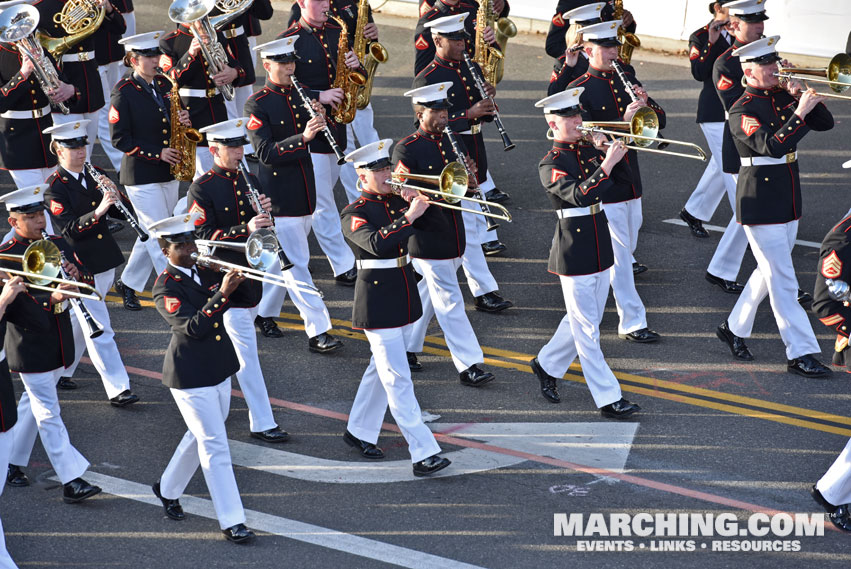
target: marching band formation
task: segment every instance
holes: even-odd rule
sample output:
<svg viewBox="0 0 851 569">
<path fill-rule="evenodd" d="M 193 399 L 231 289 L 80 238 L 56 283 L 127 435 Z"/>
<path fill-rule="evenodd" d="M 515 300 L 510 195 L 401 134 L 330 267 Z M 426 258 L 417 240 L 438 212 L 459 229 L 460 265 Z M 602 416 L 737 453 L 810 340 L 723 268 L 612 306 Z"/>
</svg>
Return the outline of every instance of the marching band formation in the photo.
<svg viewBox="0 0 851 569">
<path fill-rule="evenodd" d="M 259 47 L 260 21 L 273 17 L 271 0 L 174 0 L 167 12 L 175 29 L 136 34 L 132 5 L 98 0 L 13 0 L 0 3 L 0 163 L 19 189 L 2 196 L 11 228 L 0 247 L 3 281 L 0 305 L 5 340 L 0 365 L 0 463 L 8 465 L 6 486 L 29 486 L 26 467 L 38 436 L 63 487 L 64 502 L 76 503 L 102 491 L 82 478 L 90 464 L 72 444 L 61 418 L 56 390 L 76 387 L 71 377 L 85 350 L 99 374 L 111 406 L 124 407 L 138 401 L 119 353 L 103 297 L 114 286 L 127 310 L 142 310 L 137 294 L 147 288 L 154 268 L 152 297 L 173 335 L 164 353 L 163 378 L 188 429 L 153 489 L 171 520 L 185 519 L 179 499 L 200 465 L 224 536 L 237 543 L 251 540 L 232 466 L 226 428 L 233 376 L 246 396 L 251 437 L 270 444 L 289 440 L 274 417 L 258 355 L 256 331 L 271 339 L 283 335 L 274 321 L 288 292 L 303 319 L 309 351 L 323 355 L 343 347 L 308 268 L 308 236 L 313 231 L 339 285 L 354 287 L 352 326 L 364 332 L 373 353 L 352 405 L 343 440 L 365 459 L 383 459 L 378 435 L 388 407 L 408 445 L 414 476 L 428 476 L 451 465 L 423 420 L 412 382 L 429 323 L 437 317 L 462 385 L 479 388 L 494 380 L 465 311 L 457 270 L 463 269 L 478 310 L 497 313 L 514 305 L 501 295 L 486 258 L 506 250 L 495 229 L 512 218 L 488 163 L 483 129 L 499 133 L 505 152 L 514 148 L 496 103 L 508 38 L 515 34 L 507 0 L 422 0 L 413 39 L 414 73 L 410 91 L 416 131 L 396 142 L 378 137 L 370 97 L 377 67 L 388 60 L 367 0 L 296 0 L 287 29 Z M 706 271 L 706 280 L 739 299 L 716 333 L 738 360 L 755 358 L 747 346 L 757 308 L 768 295 L 787 353 L 787 371 L 809 378 L 829 375 L 804 308 L 811 303 L 822 323 L 838 332 L 833 364 L 844 366 L 848 347 L 851 251 L 844 218 L 824 240 L 814 298 L 799 288 L 791 257 L 802 207 L 796 147 L 807 134 L 835 126 L 823 94 L 803 84 L 812 78 L 779 59 L 778 36 L 763 37 L 767 0 L 719 0 L 710 4 L 713 19 L 689 38 L 692 76 L 702 84 L 696 117 L 711 153 L 704 174 L 679 215 L 698 239 L 725 194 L 735 212 Z M 642 409 L 626 399 L 601 350 L 599 326 L 611 287 L 618 312 L 618 337 L 637 344 L 657 342 L 634 281 L 647 268 L 634 258 L 642 219 L 641 151 L 708 160 L 698 145 L 662 138 L 666 113 L 642 85 L 629 61 L 637 45 L 636 23 L 621 1 L 559 0 L 545 49 L 556 61 L 544 98 L 534 105 L 542 110 L 553 146 L 539 164 L 540 181 L 557 217 L 548 268 L 561 282 L 566 312 L 553 336 L 530 363 L 546 401 L 560 403 L 558 381 L 577 357 L 595 404 L 605 419 L 627 419 Z M 851 532 L 851 442 L 811 492 L 836 526 Z M 821 74 L 836 91 L 851 83 L 851 58 L 838 56 Z M 114 220 L 124 220 L 138 233 L 127 262 L 111 233 Z M 97 140 L 118 173 L 118 185 L 90 161 Z M 744 286 L 736 281 L 748 245 L 758 264 Z M 339 210 L 332 192 L 339 180 L 351 204 Z M 18 372 L 25 388 L 16 407 L 10 372 Z M 254 91 L 258 62 L 266 74 L 263 86 Z M 3 547 L 0 567 L 16 567 Z M 255 177 L 244 160 L 257 162 Z M 191 183 L 181 200 L 180 182 Z"/>
</svg>

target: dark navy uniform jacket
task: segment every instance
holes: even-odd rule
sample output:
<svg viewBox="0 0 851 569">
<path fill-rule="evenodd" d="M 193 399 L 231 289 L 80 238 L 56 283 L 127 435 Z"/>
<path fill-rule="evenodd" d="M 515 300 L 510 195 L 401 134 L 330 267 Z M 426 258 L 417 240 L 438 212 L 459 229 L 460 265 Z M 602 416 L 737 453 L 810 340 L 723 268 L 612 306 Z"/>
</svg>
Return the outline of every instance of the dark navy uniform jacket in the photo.
<svg viewBox="0 0 851 569">
<path fill-rule="evenodd" d="M 249 9 L 219 30 L 219 36 L 223 38 L 222 44 L 228 54 L 239 62 L 240 67 L 245 72 L 238 86 L 253 85 L 256 80 L 255 68 L 250 47 L 248 41 L 251 20 L 270 20 L 273 14 L 273 9 L 270 0 L 253 0 Z M 218 7 L 214 7 L 210 13 L 211 17 L 222 14 Z M 236 35 L 241 27 L 242 31 Z"/>
<path fill-rule="evenodd" d="M 721 32 L 715 44 L 709 43 L 709 24 L 693 32 L 689 40 L 689 57 L 692 74 L 695 80 L 703 83 L 698 102 L 697 123 L 725 122 L 725 109 L 720 102 L 715 90 L 715 84 L 713 80 L 713 69 L 715 61 L 725 52 L 730 45 Z"/>
<path fill-rule="evenodd" d="M 767 157 L 780 158 L 797 150 L 798 143 L 810 130 L 823 131 L 830 130 L 834 124 L 833 117 L 823 103 L 818 104 L 802 121 L 794 113 L 798 101 L 782 88 L 763 90 L 749 86 L 743 95 L 730 110 L 729 125 L 737 151 L 741 157 Z M 779 224 L 799 219 L 802 214 L 802 205 L 798 161 L 778 164 L 740 167 L 736 195 L 736 213 L 738 222 L 744 225 Z"/>
<path fill-rule="evenodd" d="M 310 152 L 302 134 L 310 117 L 295 89 L 278 85 L 267 79 L 265 86 L 250 97 L 245 104 L 245 116 L 250 117 L 246 127 L 251 142 L 260 161 L 258 176 L 264 192 L 272 201 L 271 214 L 276 217 L 300 217 L 312 214 L 316 206 L 315 180 Z M 323 138 L 324 134 L 320 132 L 315 138 Z"/>
<path fill-rule="evenodd" d="M 397 259 L 408 254 L 408 241 L 414 233 L 414 228 L 404 215 L 408 208 L 408 203 L 399 196 L 377 194 L 362 190 L 360 198 L 346 207 L 341 213 L 343 234 L 353 246 L 353 251 L 357 260 Z M 352 322 L 353 329 L 376 329 L 401 327 L 414 322 L 422 316 L 422 309 L 414 272 L 410 263 L 400 267 L 373 269 L 359 268 L 355 289 Z"/>
<path fill-rule="evenodd" d="M 223 316 L 233 303 L 218 292 L 224 273 L 196 266 L 202 285 L 198 284 L 186 274 L 169 264 L 158 277 L 153 288 L 153 297 L 158 311 L 171 328 L 172 336 L 164 357 L 163 368 L 163 384 L 170 388 L 184 389 L 216 386 L 238 371 L 240 366 L 233 344 L 224 327 Z"/>
<path fill-rule="evenodd" d="M 228 170 L 214 164 L 213 168 L 197 179 L 190 185 L 187 196 L 188 213 L 198 212 L 201 216 L 196 222 L 196 238 L 226 243 L 245 243 L 249 234 L 248 223 L 256 214 L 249 199 L 245 179 L 236 171 Z M 252 307 L 259 303 L 262 293 L 262 285 L 258 280 L 246 279 L 230 297 L 233 307 L 244 308 Z M 224 261 L 249 267 L 244 251 L 223 248 L 216 248 L 214 256 Z M 250 174 L 252 185 L 262 194 L 257 178 Z"/>
<path fill-rule="evenodd" d="M 739 58 L 732 55 L 732 51 L 746 45 L 734 39 L 734 43 L 717 58 L 713 66 L 712 80 L 717 94 L 725 111 L 729 112 L 732 107 L 745 91 L 742 81 L 744 75 Z M 740 162 L 728 125 L 725 125 L 724 136 L 722 142 L 722 166 L 725 173 L 738 173 Z"/>
<path fill-rule="evenodd" d="M 565 65 L 566 58 L 564 54 L 560 56 L 554 65 L 547 91 L 548 96 L 564 91 L 570 83 L 577 79 L 587 72 L 589 65 L 587 57 L 581 52 L 576 63 L 573 67 Z"/>
<path fill-rule="evenodd" d="M 545 49 L 547 54 L 554 58 L 558 58 L 563 55 L 567 48 L 565 35 L 569 26 L 569 22 L 562 17 L 564 13 L 588 4 L 594 3 L 594 0 L 559 0 L 556 9 L 554 16 L 552 17 L 545 43 Z M 608 0 L 601 13 L 602 20 L 607 21 L 612 20 L 614 15 L 612 1 Z M 636 24 L 632 23 L 626 30 L 630 32 L 635 32 Z"/>
<path fill-rule="evenodd" d="M 851 284 L 851 220 L 850 216 L 843 219 L 828 232 L 821 245 L 818 263 L 814 294 L 813 310 L 823 324 L 836 331 L 844 340 L 837 338 L 838 342 L 843 348 L 835 351 L 843 351 L 847 344 L 851 322 L 851 308 L 848 304 L 834 300 L 829 295 L 825 279 L 840 280 Z"/>
<path fill-rule="evenodd" d="M 13 384 L 7 360 L 4 358 L 0 363 L 0 432 L 7 432 L 17 423 L 17 416 L 16 401 Z M 5 331 L 6 323 L 4 319 L 0 325 L 2 329 L 0 336 L 1 340 L 5 335 Z"/>
<path fill-rule="evenodd" d="M 45 191 L 45 200 L 55 228 L 63 235 L 87 269 L 96 274 L 115 268 L 125 261 L 120 248 L 109 229 L 107 216 L 96 219 L 93 213 L 103 196 L 92 177 L 85 172 L 86 187 L 82 185 L 76 175 L 67 171 L 60 166 L 48 179 L 49 188 Z M 108 215 L 116 219 L 125 219 L 114 205 L 109 208 Z M 95 167 L 105 178 L 106 174 L 102 169 Z"/>
<path fill-rule="evenodd" d="M 358 15 L 358 0 L 330 0 L 330 12 L 344 21 L 347 26 L 349 46 L 353 46 L 355 38 L 356 27 Z M 295 24 L 301 17 L 301 9 L 297 2 L 293 2 L 288 22 L 288 26 Z M 368 12 L 367 21 L 371 23 L 374 22 L 371 6 L 368 5 Z"/>
</svg>

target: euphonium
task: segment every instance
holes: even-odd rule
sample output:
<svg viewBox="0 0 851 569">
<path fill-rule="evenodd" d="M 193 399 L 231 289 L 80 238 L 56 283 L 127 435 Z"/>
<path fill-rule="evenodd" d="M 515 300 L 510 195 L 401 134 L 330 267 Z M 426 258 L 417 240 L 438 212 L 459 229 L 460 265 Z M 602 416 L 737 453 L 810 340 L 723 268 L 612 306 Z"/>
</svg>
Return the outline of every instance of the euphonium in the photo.
<svg viewBox="0 0 851 569">
<path fill-rule="evenodd" d="M 641 46 L 641 41 L 634 33 L 627 32 L 622 25 L 618 30 L 618 38 L 622 43 L 619 49 L 619 58 L 626 64 L 630 64 L 634 49 Z M 614 20 L 622 20 L 624 11 L 623 4 L 623 0 L 614 0 Z"/>
<path fill-rule="evenodd" d="M 492 4 L 492 0 L 481 0 L 477 13 L 474 56 L 472 60 L 479 64 L 486 82 L 494 86 L 497 81 L 497 68 L 500 60 L 504 57 L 501 51 L 489 45 L 484 38 L 484 29 L 489 26 L 493 28 L 494 18 L 494 12 Z"/>
<path fill-rule="evenodd" d="M 333 117 L 338 123 L 347 124 L 353 122 L 357 109 L 357 96 L 359 88 L 367 83 L 367 79 L 361 72 L 349 69 L 345 62 L 345 55 L 349 51 L 348 38 L 348 30 L 344 21 L 340 18 L 329 14 L 329 19 L 336 21 L 341 28 L 340 37 L 338 43 L 338 54 L 335 81 L 331 88 L 341 88 L 344 93 L 344 99 L 333 112 Z"/>
<path fill-rule="evenodd" d="M 245 13 L 253 5 L 253 0 L 216 0 L 215 6 L 222 13 L 216 16 L 208 17 L 214 29 L 220 30 L 235 19 Z"/>
<path fill-rule="evenodd" d="M 192 181 L 195 174 L 196 146 L 203 138 L 200 132 L 196 129 L 184 126 L 179 120 L 178 116 L 181 106 L 178 84 L 176 79 L 170 78 L 171 83 L 170 102 L 170 116 L 171 132 L 169 147 L 180 152 L 180 160 L 175 164 L 170 166 L 170 171 L 177 181 Z"/>
<path fill-rule="evenodd" d="M 36 38 L 43 47 L 57 60 L 72 47 L 95 33 L 104 20 L 106 11 L 104 7 L 98 5 L 92 0 L 68 0 L 60 12 L 54 15 L 53 21 L 61 27 L 69 35 L 58 38 L 54 38 L 40 31 L 36 31 Z"/>
<path fill-rule="evenodd" d="M 357 109 L 364 109 L 370 102 L 376 68 L 381 63 L 386 63 L 389 59 L 389 54 L 386 48 L 377 41 L 367 41 L 363 34 L 363 30 L 368 21 L 369 4 L 368 0 L 359 0 L 358 13 L 353 50 L 362 63 L 366 73 L 366 83 L 359 87 L 357 93 Z"/>
</svg>

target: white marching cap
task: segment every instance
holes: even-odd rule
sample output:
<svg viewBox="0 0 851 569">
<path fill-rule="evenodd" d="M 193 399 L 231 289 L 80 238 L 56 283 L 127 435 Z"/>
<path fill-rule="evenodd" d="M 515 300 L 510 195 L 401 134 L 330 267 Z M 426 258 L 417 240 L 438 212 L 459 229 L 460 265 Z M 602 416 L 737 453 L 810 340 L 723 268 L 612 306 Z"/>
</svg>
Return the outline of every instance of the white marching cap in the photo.
<svg viewBox="0 0 851 569">
<path fill-rule="evenodd" d="M 6 207 L 9 212 L 20 212 L 27 213 L 43 209 L 44 192 L 50 187 L 46 184 L 39 184 L 18 189 L 0 196 L 0 202 L 5 203 Z"/>
<path fill-rule="evenodd" d="M 444 82 L 436 83 L 410 90 L 404 93 L 404 96 L 412 98 L 412 103 L 426 105 L 433 102 L 448 100 L 449 89 L 452 87 L 453 83 L 449 81 Z"/>
<path fill-rule="evenodd" d="M 390 149 L 393 143 L 393 139 L 387 138 L 364 146 L 346 155 L 346 161 L 351 162 L 355 168 L 375 169 L 379 169 L 390 165 Z"/>
<path fill-rule="evenodd" d="M 606 3 L 604 2 L 599 2 L 585 5 L 566 12 L 562 15 L 563 19 L 568 20 L 571 24 L 581 22 L 598 19 L 600 19 L 602 10 Z"/>
<path fill-rule="evenodd" d="M 227 146 L 240 146 L 246 143 L 246 132 L 245 127 L 249 119 L 244 117 L 220 122 L 200 129 L 199 132 L 206 135 L 208 141 L 223 144 Z"/>
<path fill-rule="evenodd" d="M 124 46 L 127 51 L 133 51 L 142 55 L 152 56 L 161 54 L 159 46 L 159 39 L 165 32 L 161 30 L 154 31 L 121 38 L 118 43 Z"/>
<path fill-rule="evenodd" d="M 744 15 L 747 21 L 747 16 L 759 14 L 764 14 L 766 7 L 766 0 L 734 0 L 736 1 L 726 3 L 724 7 L 729 9 L 729 15 L 739 17 Z"/>
<path fill-rule="evenodd" d="M 292 60 L 296 58 L 295 48 L 295 44 L 299 37 L 299 34 L 275 40 L 254 47 L 253 50 L 259 52 L 261 58 L 275 61 Z"/>
<path fill-rule="evenodd" d="M 201 212 L 193 212 L 160 220 L 147 227 L 150 233 L 159 238 L 166 238 L 170 236 L 186 234 L 187 233 L 194 233 L 195 227 L 195 223 L 201 216 Z"/>
<path fill-rule="evenodd" d="M 618 34 L 618 30 L 622 24 L 622 20 L 617 20 L 613 21 L 607 21 L 589 25 L 582 28 L 583 39 L 604 45 L 621 45 L 617 38 Z"/>
<path fill-rule="evenodd" d="M 777 53 L 776 48 L 781 36 L 772 36 L 756 40 L 733 51 L 732 55 L 740 58 L 741 62 L 769 63 L 780 59 Z"/>
<path fill-rule="evenodd" d="M 435 33 L 450 37 L 450 39 L 460 39 L 451 36 L 466 36 L 468 35 L 465 29 L 464 24 L 469 14 L 465 12 L 466 13 L 447 16 L 431 21 L 425 23 L 424 27 L 429 28 Z"/>
<path fill-rule="evenodd" d="M 574 115 L 580 112 L 581 106 L 579 98 L 584 91 L 584 87 L 578 87 L 560 92 L 542 99 L 535 103 L 536 108 L 543 108 L 545 114 L 560 114 L 566 116 Z"/>
</svg>

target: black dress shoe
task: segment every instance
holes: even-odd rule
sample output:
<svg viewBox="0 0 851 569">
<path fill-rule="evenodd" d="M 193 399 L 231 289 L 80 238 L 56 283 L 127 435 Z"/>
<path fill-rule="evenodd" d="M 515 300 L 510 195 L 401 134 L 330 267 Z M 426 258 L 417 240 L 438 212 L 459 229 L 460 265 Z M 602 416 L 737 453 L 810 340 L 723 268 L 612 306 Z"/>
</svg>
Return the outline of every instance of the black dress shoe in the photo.
<svg viewBox="0 0 851 569">
<path fill-rule="evenodd" d="M 108 230 L 112 233 L 120 232 L 124 228 L 124 224 L 120 222 L 115 220 L 109 219 L 108 222 Z"/>
<path fill-rule="evenodd" d="M 630 402 L 623 398 L 620 399 L 620 400 L 605 406 L 601 408 L 601 414 L 604 418 L 617 419 L 624 419 L 641 410 L 640 406 Z"/>
<path fill-rule="evenodd" d="M 77 503 L 101 492 L 102 488 L 90 484 L 82 478 L 77 478 L 63 485 L 63 501 L 66 503 Z"/>
<path fill-rule="evenodd" d="M 483 251 L 486 256 L 495 256 L 506 250 L 507 246 L 498 240 L 494 240 L 492 241 L 486 242 L 481 245 Z"/>
<path fill-rule="evenodd" d="M 287 441 L 290 437 L 289 433 L 281 429 L 277 425 L 276 427 L 260 432 L 251 432 L 249 436 L 270 443 L 281 443 Z"/>
<path fill-rule="evenodd" d="M 815 358 L 811 355 L 805 355 L 791 360 L 787 360 L 787 369 L 790 373 L 794 373 L 807 378 L 821 378 L 831 375 L 832 371 L 827 367 L 822 364 Z"/>
<path fill-rule="evenodd" d="M 119 279 L 115 281 L 114 286 L 115 291 L 122 296 L 124 309 L 132 311 L 137 311 L 142 310 L 142 306 L 137 298 L 136 291 L 126 285 Z"/>
<path fill-rule="evenodd" d="M 57 389 L 64 390 L 74 390 L 78 388 L 78 384 L 69 377 L 60 377 L 56 385 Z"/>
<path fill-rule="evenodd" d="M 709 238 L 709 233 L 703 226 L 702 221 L 693 216 L 684 208 L 680 212 L 679 216 L 688 226 L 694 236 L 700 238 Z"/>
<path fill-rule="evenodd" d="M 741 294 L 745 286 L 734 281 L 726 280 L 706 272 L 705 275 L 705 280 L 710 283 L 719 287 L 726 293 L 733 294 Z"/>
<path fill-rule="evenodd" d="M 244 157 L 247 161 L 255 163 L 259 162 L 259 157 L 253 152 L 244 155 Z"/>
<path fill-rule="evenodd" d="M 746 345 L 743 338 L 736 336 L 729 328 L 728 322 L 726 321 L 716 329 L 716 336 L 723 342 L 727 344 L 733 356 L 738 359 L 746 361 L 752 361 L 754 357 Z"/>
<path fill-rule="evenodd" d="M 459 374 L 460 378 L 460 384 L 473 387 L 480 387 L 494 379 L 494 375 L 490 372 L 486 372 L 478 368 L 477 365 L 473 365 Z"/>
<path fill-rule="evenodd" d="M 847 505 L 835 506 L 827 501 L 814 484 L 810 490 L 810 494 L 817 503 L 822 506 L 829 515 L 829 518 L 834 525 L 841 530 L 847 532 L 851 532 L 851 514 Z"/>
<path fill-rule="evenodd" d="M 6 484 L 11 487 L 24 487 L 30 485 L 30 481 L 27 475 L 25 474 L 20 466 L 9 464 L 8 466 L 7 473 Z"/>
<path fill-rule="evenodd" d="M 809 309 L 813 302 L 813 298 L 811 294 L 801 289 L 798 289 L 797 300 L 800 305 L 805 309 Z"/>
<path fill-rule="evenodd" d="M 498 312 L 514 306 L 512 302 L 503 298 L 496 292 L 490 292 L 483 295 L 476 297 L 474 303 L 477 310 L 488 312 Z"/>
<path fill-rule="evenodd" d="M 648 270 L 647 266 L 637 262 L 633 262 L 632 267 L 634 276 L 640 275 Z"/>
<path fill-rule="evenodd" d="M 413 472 L 414 476 L 421 477 L 430 475 L 449 466 L 451 461 L 438 455 L 434 455 L 423 460 L 413 464 Z"/>
<path fill-rule="evenodd" d="M 494 188 L 485 193 L 486 200 L 495 203 L 503 203 L 510 200 L 510 195 L 502 191 L 497 188 Z"/>
<path fill-rule="evenodd" d="M 533 358 L 530 363 L 530 366 L 540 382 L 541 390 L 542 395 L 549 401 L 553 403 L 560 403 L 561 399 L 558 391 L 557 382 L 557 378 L 553 377 L 546 373 L 540 365 L 537 358 Z"/>
<path fill-rule="evenodd" d="M 273 317 L 263 317 L 257 316 L 255 319 L 255 326 L 265 338 L 280 338 L 284 335 L 280 328 L 279 328 Z"/>
<path fill-rule="evenodd" d="M 359 450 L 360 454 L 364 457 L 370 459 L 384 459 L 384 451 L 374 444 L 358 439 L 347 430 L 343 434 L 344 443 Z"/>
<path fill-rule="evenodd" d="M 255 534 L 244 525 L 241 523 L 221 531 L 227 540 L 236 543 L 245 543 L 249 542 L 255 538 Z"/>
<path fill-rule="evenodd" d="M 407 359 L 410 371 L 415 372 L 419 372 L 423 370 L 423 365 L 420 363 L 416 354 L 411 352 L 406 352 Z"/>
<path fill-rule="evenodd" d="M 325 332 L 309 339 L 309 351 L 316 353 L 328 353 L 336 350 L 342 347 L 342 342 L 328 333 Z"/>
<path fill-rule="evenodd" d="M 628 341 L 638 343 L 653 343 L 658 341 L 661 337 L 658 333 L 647 328 L 643 328 L 626 334 L 619 334 L 619 337 Z"/>
<path fill-rule="evenodd" d="M 335 282 L 340 285 L 345 286 L 354 286 L 356 282 L 357 278 L 357 269 L 354 267 L 349 270 L 335 277 Z"/>
<path fill-rule="evenodd" d="M 165 515 L 169 518 L 178 521 L 185 519 L 185 514 L 180 504 L 178 499 L 167 499 L 162 497 L 160 490 L 160 482 L 158 481 L 151 487 L 156 497 L 160 499 L 163 505 Z"/>
<path fill-rule="evenodd" d="M 110 405 L 117 407 L 125 407 L 139 401 L 139 397 L 131 392 L 129 389 L 122 391 L 119 395 L 109 399 Z"/>
</svg>

